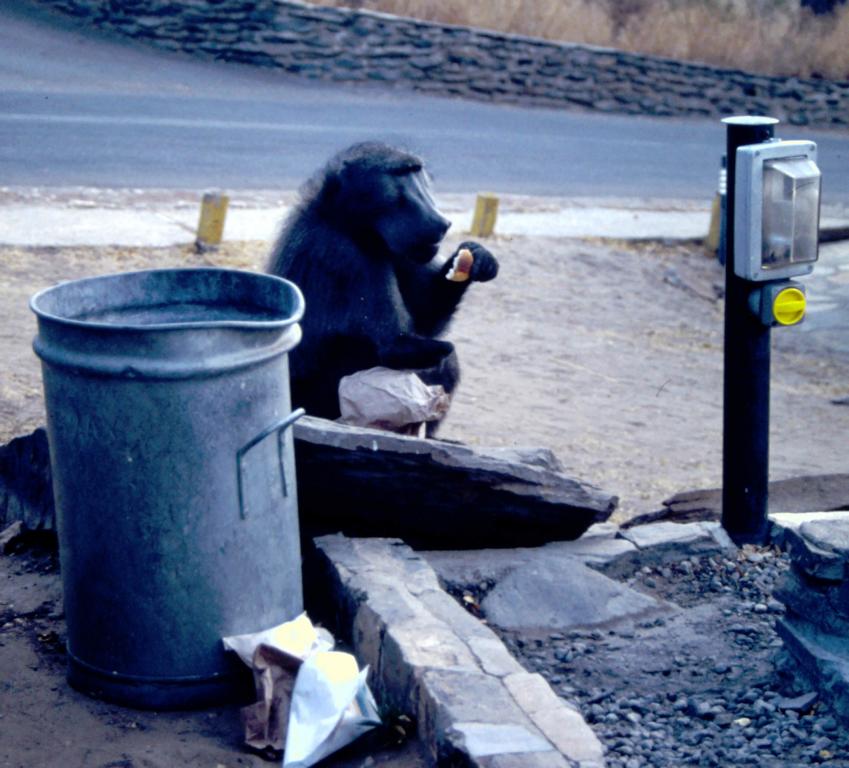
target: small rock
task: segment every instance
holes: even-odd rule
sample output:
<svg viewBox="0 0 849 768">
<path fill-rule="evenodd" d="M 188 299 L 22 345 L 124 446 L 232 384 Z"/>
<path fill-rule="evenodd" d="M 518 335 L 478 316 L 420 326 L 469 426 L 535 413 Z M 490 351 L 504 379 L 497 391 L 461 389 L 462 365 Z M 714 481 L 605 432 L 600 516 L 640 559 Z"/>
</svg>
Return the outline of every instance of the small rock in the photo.
<svg viewBox="0 0 849 768">
<path fill-rule="evenodd" d="M 829 716 L 819 721 L 820 728 L 824 731 L 828 733 L 832 733 L 838 730 L 839 726 L 837 722 L 833 716 Z"/>
<path fill-rule="evenodd" d="M 776 711 L 776 706 L 760 698 L 752 704 L 752 709 L 757 716 L 769 715 Z"/>
<path fill-rule="evenodd" d="M 692 716 L 707 720 L 712 719 L 715 715 L 710 704 L 703 701 L 697 701 L 689 700 L 686 712 Z"/>
<path fill-rule="evenodd" d="M 779 698 L 776 702 L 777 707 L 782 710 L 799 712 L 808 710 L 818 697 L 816 690 L 793 698 Z"/>
<path fill-rule="evenodd" d="M 767 606 L 769 612 L 779 614 L 783 613 L 785 609 L 781 602 L 773 598 L 768 601 Z"/>
<path fill-rule="evenodd" d="M 10 551 L 16 541 L 25 531 L 22 521 L 16 521 L 4 529 L 0 534 L 0 553 L 6 554 Z"/>
<path fill-rule="evenodd" d="M 810 751 L 814 753 L 819 753 L 820 751 L 828 749 L 832 743 L 831 739 L 825 736 L 817 738 L 810 746 Z"/>
</svg>

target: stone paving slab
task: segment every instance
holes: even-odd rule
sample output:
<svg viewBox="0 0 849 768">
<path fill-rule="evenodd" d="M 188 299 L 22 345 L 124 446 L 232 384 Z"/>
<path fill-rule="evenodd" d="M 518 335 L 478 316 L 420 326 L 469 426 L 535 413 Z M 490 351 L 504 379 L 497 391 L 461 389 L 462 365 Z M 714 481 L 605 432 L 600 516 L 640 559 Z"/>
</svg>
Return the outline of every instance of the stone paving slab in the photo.
<svg viewBox="0 0 849 768">
<path fill-rule="evenodd" d="M 360 663 L 370 665 L 370 684 L 380 704 L 416 719 L 421 738 L 428 746 L 437 765 L 458 765 L 483 768 L 601 768 L 605 765 L 601 743 L 577 711 L 554 693 L 543 678 L 526 672 L 509 653 L 492 630 L 476 620 L 440 588 L 435 572 L 426 561 L 397 539 L 350 539 L 338 534 L 315 539 L 316 552 L 307 568 L 308 579 L 331 588 L 331 600 L 324 594 L 323 603 L 334 605 L 336 634 L 349 640 Z"/>
<path fill-rule="evenodd" d="M 800 525 L 798 529 L 789 529 L 784 532 L 784 542 L 795 566 L 809 576 L 819 579 L 832 582 L 841 582 L 844 578 L 845 558 L 824 545 L 820 546 L 805 535 L 808 526 L 817 524 L 816 520 Z M 834 521 L 846 526 L 849 527 L 849 521 Z"/>
<path fill-rule="evenodd" d="M 784 547 L 787 531 L 798 531 L 802 524 L 809 521 L 826 520 L 849 520 L 849 511 L 818 511 L 801 513 L 776 511 L 769 513 L 768 518 L 771 524 L 771 538 L 776 545 Z"/>
<path fill-rule="evenodd" d="M 549 628 L 558 630 L 604 625 L 626 618 L 636 619 L 670 610 L 668 605 L 608 577 L 569 557 L 549 557 L 543 562 L 536 562 L 514 570 L 497 584 L 481 602 L 481 607 L 487 619 L 503 629 L 520 630 Z"/>
<path fill-rule="evenodd" d="M 550 551 L 558 555 L 567 555 L 576 558 L 588 566 L 595 567 L 605 571 L 611 566 L 617 563 L 628 563 L 638 555 L 639 551 L 633 542 L 619 536 L 619 528 L 613 523 L 601 523 L 593 526 L 580 538 L 573 541 L 555 542 L 547 546 Z"/>
<path fill-rule="evenodd" d="M 622 530 L 618 535 L 634 544 L 639 550 L 657 561 L 669 557 L 677 559 L 733 548 L 734 544 L 718 522 L 699 522 L 685 523 L 659 522 Z"/>
<path fill-rule="evenodd" d="M 561 561 L 566 556 L 609 575 L 613 575 L 645 565 L 656 565 L 666 561 L 719 552 L 734 546 L 719 523 L 709 522 L 681 523 L 660 522 L 640 526 L 630 529 L 621 529 L 613 523 L 602 523 L 591 526 L 583 536 L 573 541 L 552 542 L 540 547 L 451 551 L 427 551 L 421 553 L 445 582 L 467 585 L 482 582 L 497 583 L 517 569 Z"/>
<path fill-rule="evenodd" d="M 849 521 L 842 519 L 833 519 L 831 520 L 818 520 L 805 522 L 800 526 L 799 533 L 813 546 L 831 553 L 845 561 L 849 556 Z"/>
</svg>

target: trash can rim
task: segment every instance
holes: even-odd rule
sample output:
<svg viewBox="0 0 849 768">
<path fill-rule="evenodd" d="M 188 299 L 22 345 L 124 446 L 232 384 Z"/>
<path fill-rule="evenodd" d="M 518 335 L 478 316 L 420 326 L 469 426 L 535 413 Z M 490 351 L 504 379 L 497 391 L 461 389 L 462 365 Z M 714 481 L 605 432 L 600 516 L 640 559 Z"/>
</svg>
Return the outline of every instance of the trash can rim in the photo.
<svg viewBox="0 0 849 768">
<path fill-rule="evenodd" d="M 105 329 L 117 331 L 168 331 L 188 329 L 219 328 L 265 328 L 269 329 L 282 328 L 298 323 L 303 317 L 305 305 L 304 297 L 298 286 L 290 280 L 271 274 L 247 270 L 222 267 L 176 267 L 136 270 L 109 273 L 70 280 L 62 281 L 37 292 L 29 299 L 29 307 L 40 320 L 50 321 L 78 328 Z M 139 323 L 119 323 L 90 320 L 81 320 L 49 312 L 38 306 L 40 300 L 45 296 L 67 285 L 88 282 L 93 283 L 121 277 L 171 273 L 221 273 L 245 275 L 250 279 L 265 279 L 286 286 L 291 292 L 293 299 L 292 311 L 284 318 L 272 320 L 232 319 L 199 320 L 143 324 Z"/>
</svg>

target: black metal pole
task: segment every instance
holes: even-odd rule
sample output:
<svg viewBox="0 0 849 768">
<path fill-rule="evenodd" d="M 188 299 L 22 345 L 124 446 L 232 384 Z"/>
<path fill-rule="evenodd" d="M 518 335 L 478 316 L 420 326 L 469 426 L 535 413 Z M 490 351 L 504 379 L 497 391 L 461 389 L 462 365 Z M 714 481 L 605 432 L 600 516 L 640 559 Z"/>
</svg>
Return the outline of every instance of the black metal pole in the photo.
<svg viewBox="0 0 849 768">
<path fill-rule="evenodd" d="M 773 137 L 776 119 L 764 117 L 732 117 L 723 121 L 727 126 L 727 198 L 724 375 L 722 525 L 736 544 L 765 543 L 767 539 L 769 404 L 770 362 L 770 328 L 759 321 L 748 307 L 749 296 L 756 285 L 735 275 L 734 267 L 736 257 L 734 242 L 736 194 L 736 151 L 740 146 L 765 142 Z"/>
</svg>

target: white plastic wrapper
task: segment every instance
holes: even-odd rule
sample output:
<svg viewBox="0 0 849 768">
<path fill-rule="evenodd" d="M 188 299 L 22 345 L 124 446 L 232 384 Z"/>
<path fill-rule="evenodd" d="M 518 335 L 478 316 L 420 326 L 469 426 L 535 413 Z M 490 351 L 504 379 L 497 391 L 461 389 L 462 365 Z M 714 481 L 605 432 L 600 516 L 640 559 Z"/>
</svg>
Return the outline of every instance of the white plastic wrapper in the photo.
<svg viewBox="0 0 849 768">
<path fill-rule="evenodd" d="M 447 414 L 450 404 L 450 397 L 440 385 L 427 386 L 415 372 L 376 367 L 341 378 L 339 386 L 339 398 L 342 423 L 408 433 L 417 431 L 418 426 L 425 422 L 441 420 Z"/>
<path fill-rule="evenodd" d="M 236 652 L 246 665 L 251 666 L 254 654 L 258 646 L 265 645 L 284 652 L 302 661 L 313 652 L 330 650 L 335 645 L 332 635 L 324 629 L 315 627 L 305 613 L 301 613 L 297 618 L 261 632 L 222 638 L 226 649 Z"/>
<path fill-rule="evenodd" d="M 367 668 L 360 672 L 356 660 L 351 654 L 333 651 L 334 639 L 326 630 L 315 627 L 305 613 L 293 620 L 261 632 L 223 638 L 224 647 L 235 652 L 253 672 L 258 701 L 241 710 L 245 733 L 245 743 L 255 749 L 278 756 L 284 747 L 283 766 L 295 768 L 307 768 L 381 723 L 373 697 L 366 684 Z"/>
<path fill-rule="evenodd" d="M 325 757 L 350 743 L 367 731 L 381 723 L 373 697 L 366 683 L 368 667 L 360 671 L 354 657 L 350 654 L 334 651 L 313 653 L 300 667 L 292 695 L 283 764 L 284 768 L 309 768 Z"/>
<path fill-rule="evenodd" d="M 304 660 L 314 653 L 330 650 L 334 644 L 332 636 L 325 630 L 315 627 L 304 613 L 293 620 L 261 632 L 222 638 L 225 648 L 234 651 L 253 673 L 257 702 L 241 709 L 245 744 L 259 751 L 277 753 L 284 747 L 292 693 L 298 669 Z"/>
</svg>

